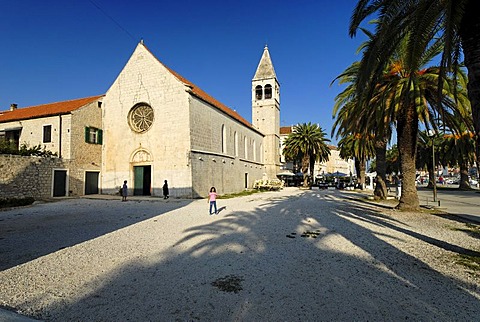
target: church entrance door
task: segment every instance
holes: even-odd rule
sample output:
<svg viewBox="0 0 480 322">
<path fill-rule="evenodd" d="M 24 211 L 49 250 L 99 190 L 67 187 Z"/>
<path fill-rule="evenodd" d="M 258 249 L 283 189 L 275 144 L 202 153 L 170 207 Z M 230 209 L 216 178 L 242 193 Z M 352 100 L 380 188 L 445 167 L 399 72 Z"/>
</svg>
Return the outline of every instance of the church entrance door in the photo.
<svg viewBox="0 0 480 322">
<path fill-rule="evenodd" d="M 134 166 L 134 195 L 151 195 L 150 189 L 151 187 L 151 166 L 149 165 L 147 166 Z"/>
</svg>

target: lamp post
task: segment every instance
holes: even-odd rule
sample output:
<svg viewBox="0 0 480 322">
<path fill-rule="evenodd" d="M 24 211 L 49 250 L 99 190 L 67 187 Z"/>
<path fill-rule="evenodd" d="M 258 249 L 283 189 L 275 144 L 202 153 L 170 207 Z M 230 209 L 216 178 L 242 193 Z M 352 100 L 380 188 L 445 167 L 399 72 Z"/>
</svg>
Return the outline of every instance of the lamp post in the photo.
<svg viewBox="0 0 480 322">
<path fill-rule="evenodd" d="M 436 180 L 435 157 L 434 142 L 434 138 L 435 134 L 433 130 L 429 130 L 428 132 L 428 136 L 432 138 L 432 156 L 433 180 L 433 201 L 436 202 L 437 202 L 437 197 Z"/>
</svg>

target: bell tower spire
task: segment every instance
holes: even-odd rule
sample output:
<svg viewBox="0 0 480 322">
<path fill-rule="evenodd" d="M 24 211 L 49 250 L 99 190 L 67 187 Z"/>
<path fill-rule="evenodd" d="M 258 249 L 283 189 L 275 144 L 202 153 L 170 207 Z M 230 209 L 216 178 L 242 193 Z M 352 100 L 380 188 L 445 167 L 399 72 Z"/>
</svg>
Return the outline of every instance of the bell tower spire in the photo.
<svg viewBox="0 0 480 322">
<path fill-rule="evenodd" d="M 252 122 L 253 126 L 265 135 L 263 146 L 264 163 L 267 177 L 271 179 L 277 178 L 276 175 L 279 171 L 280 167 L 280 151 L 279 147 L 280 141 L 280 87 L 270 55 L 269 51 L 266 45 L 252 81 Z"/>
</svg>

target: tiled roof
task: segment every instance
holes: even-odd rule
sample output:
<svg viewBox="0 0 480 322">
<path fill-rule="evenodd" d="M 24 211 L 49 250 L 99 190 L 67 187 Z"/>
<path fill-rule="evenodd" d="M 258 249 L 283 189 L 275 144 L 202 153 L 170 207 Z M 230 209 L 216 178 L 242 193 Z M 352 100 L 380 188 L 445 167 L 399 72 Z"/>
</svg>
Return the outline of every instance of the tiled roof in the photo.
<svg viewBox="0 0 480 322">
<path fill-rule="evenodd" d="M 166 68 L 180 81 L 189 87 L 191 94 L 197 97 L 222 111 L 233 118 L 242 123 L 253 130 L 258 131 L 257 129 L 253 128 L 252 124 L 245 119 L 236 112 L 214 98 L 205 92 L 197 86 L 173 70 L 166 66 L 161 62 L 156 57 L 145 45 L 143 45 L 150 53 L 154 57 Z"/>
<path fill-rule="evenodd" d="M 34 106 L 16 109 L 12 111 L 0 111 L 0 122 L 4 122 L 22 120 L 42 117 L 59 115 L 66 114 L 94 101 L 104 96 L 105 95 L 99 95 L 90 97 L 58 102 Z"/>
</svg>

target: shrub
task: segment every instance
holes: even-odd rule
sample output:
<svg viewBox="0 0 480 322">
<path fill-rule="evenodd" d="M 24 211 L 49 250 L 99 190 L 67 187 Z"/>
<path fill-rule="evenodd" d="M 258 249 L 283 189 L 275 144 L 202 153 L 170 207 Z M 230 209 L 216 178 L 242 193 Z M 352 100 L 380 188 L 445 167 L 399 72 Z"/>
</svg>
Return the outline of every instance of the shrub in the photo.
<svg viewBox="0 0 480 322">
<path fill-rule="evenodd" d="M 0 199 L 0 208 L 14 207 L 31 205 L 35 200 L 33 197 L 28 197 L 24 198 L 8 198 Z"/>
<path fill-rule="evenodd" d="M 25 156 L 29 156 L 52 157 L 56 157 L 58 153 L 54 153 L 48 150 L 44 146 L 42 149 L 41 145 L 37 145 L 30 148 L 25 142 L 17 149 L 15 143 L 8 141 L 0 141 L 0 154 L 9 154 Z"/>
</svg>

